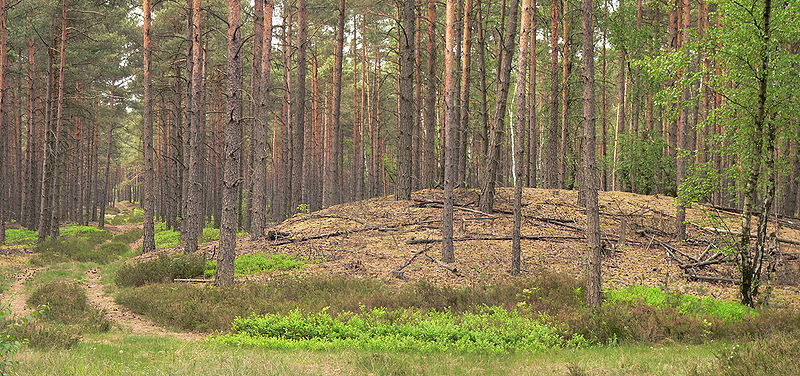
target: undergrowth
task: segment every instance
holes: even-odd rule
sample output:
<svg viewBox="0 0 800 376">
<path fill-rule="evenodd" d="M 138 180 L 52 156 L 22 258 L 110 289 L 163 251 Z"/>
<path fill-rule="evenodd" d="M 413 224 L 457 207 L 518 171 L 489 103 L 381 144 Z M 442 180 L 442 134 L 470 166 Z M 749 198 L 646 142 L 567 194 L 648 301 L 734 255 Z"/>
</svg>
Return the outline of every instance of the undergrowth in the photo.
<svg viewBox="0 0 800 376">
<path fill-rule="evenodd" d="M 113 217 L 108 219 L 106 222 L 113 225 L 130 224 L 139 223 L 143 222 L 144 218 L 144 214 L 143 210 L 138 208 L 134 208 L 133 210 L 123 213 L 118 214 Z"/>
<path fill-rule="evenodd" d="M 133 264 L 126 264 L 120 267 L 115 276 L 114 281 L 117 286 L 124 287 L 131 287 L 142 286 L 146 284 L 169 282 L 176 278 L 193 278 L 203 276 L 206 261 L 204 255 L 191 255 L 171 256 L 163 253 L 153 259 Z"/>
<path fill-rule="evenodd" d="M 455 314 L 449 311 L 427 311 L 412 309 L 389 311 L 377 308 L 352 314 L 341 314 L 335 317 L 325 311 L 313 313 L 294 310 L 286 314 L 271 314 L 234 319 L 231 333 L 212 338 L 212 342 L 241 345 L 250 345 L 280 349 L 301 349 L 324 350 L 358 349 L 372 351 L 408 351 L 431 352 L 481 353 L 532 352 L 563 347 L 579 348 L 588 346 L 589 342 L 579 336 L 566 337 L 559 329 L 549 323 L 523 315 L 515 310 L 509 311 L 501 307 L 482 307 L 473 312 Z"/>
<path fill-rule="evenodd" d="M 115 236 L 110 240 L 113 242 L 120 242 L 128 244 L 132 243 L 142 237 L 142 229 L 135 229 Z"/>
<path fill-rule="evenodd" d="M 672 307 L 687 315 L 706 315 L 727 321 L 740 320 L 746 316 L 756 314 L 756 311 L 736 302 L 724 301 L 710 297 L 698 297 L 668 292 L 656 287 L 644 286 L 632 286 L 622 289 L 608 290 L 606 297 L 607 301 L 613 303 L 619 302 L 636 303 L 643 303 L 649 306 L 660 308 Z"/>
<path fill-rule="evenodd" d="M 38 239 L 38 232 L 24 229 L 5 229 L 5 245 L 31 245 L 36 243 Z"/>
<path fill-rule="evenodd" d="M 255 274 L 268 272 L 294 270 L 301 270 L 305 267 L 305 263 L 295 256 L 282 253 L 271 254 L 263 253 L 252 253 L 236 257 L 234 264 L 234 272 L 236 276 Z M 205 277 L 213 277 L 216 273 L 217 260 L 207 260 L 205 267 Z"/>
</svg>

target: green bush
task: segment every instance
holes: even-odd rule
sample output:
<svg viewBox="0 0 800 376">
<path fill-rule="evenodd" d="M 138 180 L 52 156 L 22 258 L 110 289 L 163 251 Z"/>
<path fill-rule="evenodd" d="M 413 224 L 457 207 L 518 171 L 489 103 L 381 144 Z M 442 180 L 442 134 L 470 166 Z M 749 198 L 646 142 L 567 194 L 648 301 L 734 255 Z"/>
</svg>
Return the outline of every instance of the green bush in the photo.
<svg viewBox="0 0 800 376">
<path fill-rule="evenodd" d="M 2 302 L 0 305 L 0 375 L 6 375 L 10 374 L 10 368 L 20 363 L 11 359 L 19 350 L 27 337 L 21 335 L 23 330 L 28 327 L 30 322 L 33 318 L 41 313 L 42 307 L 38 307 L 40 311 L 35 312 L 31 315 L 19 318 L 12 316 L 11 306 L 11 302 Z"/>
<path fill-rule="evenodd" d="M 117 272 L 114 279 L 117 286 L 124 287 L 135 287 L 153 283 L 170 282 L 176 278 L 195 278 L 203 275 L 205 263 L 205 255 L 197 255 L 170 256 L 162 253 L 156 258 L 139 263 L 123 265 Z"/>
<path fill-rule="evenodd" d="M 154 234 L 155 246 L 157 249 L 164 248 L 170 248 L 179 247 L 181 244 L 180 236 L 180 232 L 173 230 L 164 230 Z"/>
<path fill-rule="evenodd" d="M 437 351 L 467 353 L 501 353 L 521 351 L 530 352 L 563 347 L 575 348 L 588 346 L 589 342 L 577 336 L 566 338 L 559 329 L 545 322 L 527 317 L 514 310 L 509 311 L 501 307 L 481 307 L 474 313 L 454 314 L 448 311 L 395 310 L 375 309 L 335 317 L 326 312 L 310 313 L 295 309 L 287 314 L 271 314 L 234 319 L 232 333 L 218 336 L 211 341 L 232 344 L 243 344 L 282 349 L 306 349 L 321 350 L 350 349 L 354 348 L 371 351 L 417 351 L 428 352 Z"/>
<path fill-rule="evenodd" d="M 305 266 L 304 262 L 295 256 L 281 253 L 272 254 L 260 253 L 253 253 L 236 257 L 234 264 L 235 275 L 237 276 L 269 272 L 291 270 L 302 270 Z M 210 260 L 206 262 L 205 271 L 206 277 L 211 277 L 215 275 L 216 271 L 216 260 Z"/>
<path fill-rule="evenodd" d="M 201 244 L 215 241 L 219 240 L 220 234 L 220 229 L 215 228 L 211 227 L 204 227 L 203 231 L 198 240 Z"/>
<path fill-rule="evenodd" d="M 144 214 L 143 209 L 135 208 L 131 211 L 115 215 L 114 217 L 108 219 L 107 223 L 114 225 L 131 224 L 143 222 L 144 218 Z"/>
<path fill-rule="evenodd" d="M 112 238 L 112 234 L 105 230 L 90 226 L 82 226 L 72 225 L 60 229 L 60 236 L 68 240 L 84 240 L 93 246 L 104 242 Z"/>
<path fill-rule="evenodd" d="M 96 332 L 104 332 L 110 330 L 111 322 L 105 318 L 104 314 L 90 305 L 84 289 L 75 282 L 55 281 L 43 285 L 35 290 L 27 299 L 27 305 L 33 307 L 44 306 L 48 307 L 40 317 L 43 320 L 77 328 L 81 332 L 85 331 Z"/>
<path fill-rule="evenodd" d="M 72 259 L 77 255 L 82 255 L 90 253 L 93 246 L 87 241 L 83 239 L 74 239 L 62 240 L 48 239 L 36 245 L 34 249 L 35 255 L 30 259 L 30 263 L 35 266 L 41 266 L 68 261 Z"/>
<path fill-rule="evenodd" d="M 133 243 L 137 240 L 142 237 L 142 229 L 135 229 L 130 231 L 129 231 L 119 235 L 114 236 L 111 240 L 113 242 L 119 242 L 127 244 Z"/>
<path fill-rule="evenodd" d="M 740 320 L 744 317 L 757 312 L 737 302 L 728 302 L 708 297 L 701 298 L 692 296 L 666 292 L 659 288 L 646 286 L 631 286 L 624 289 L 609 290 L 606 294 L 606 301 L 611 302 L 638 302 L 659 308 L 672 307 L 684 314 L 706 315 L 724 320 Z"/>
<path fill-rule="evenodd" d="M 119 258 L 121 255 L 130 250 L 130 248 L 126 243 L 118 242 L 111 242 L 109 243 L 102 244 L 94 249 L 86 251 L 79 252 L 73 256 L 74 260 L 82 262 L 95 262 L 99 264 L 107 264 Z"/>
<path fill-rule="evenodd" d="M 10 245 L 31 245 L 36 243 L 38 239 L 38 232 L 24 229 L 5 229 L 5 244 Z"/>
</svg>

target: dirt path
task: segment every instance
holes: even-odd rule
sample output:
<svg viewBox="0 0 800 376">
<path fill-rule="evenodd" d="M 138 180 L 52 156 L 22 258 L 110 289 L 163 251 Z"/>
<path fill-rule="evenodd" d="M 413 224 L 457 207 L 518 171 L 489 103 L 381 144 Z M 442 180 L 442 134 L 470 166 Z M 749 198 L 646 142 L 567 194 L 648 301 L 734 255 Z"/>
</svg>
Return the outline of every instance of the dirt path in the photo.
<svg viewBox="0 0 800 376">
<path fill-rule="evenodd" d="M 204 336 L 196 333 L 176 332 L 165 329 L 146 319 L 139 315 L 129 311 L 121 307 L 109 296 L 105 292 L 102 285 L 100 272 L 96 267 L 87 272 L 87 282 L 85 285 L 90 303 L 95 307 L 105 312 L 106 316 L 115 324 L 135 334 L 141 334 L 165 336 L 188 341 L 194 341 L 202 339 Z"/>
<path fill-rule="evenodd" d="M 11 296 L 11 301 L 10 308 L 14 316 L 25 316 L 31 313 L 33 310 L 26 306 L 25 282 L 41 269 L 39 268 L 25 268 L 24 272 L 15 275 L 15 281 L 9 289 L 7 296 Z"/>
</svg>

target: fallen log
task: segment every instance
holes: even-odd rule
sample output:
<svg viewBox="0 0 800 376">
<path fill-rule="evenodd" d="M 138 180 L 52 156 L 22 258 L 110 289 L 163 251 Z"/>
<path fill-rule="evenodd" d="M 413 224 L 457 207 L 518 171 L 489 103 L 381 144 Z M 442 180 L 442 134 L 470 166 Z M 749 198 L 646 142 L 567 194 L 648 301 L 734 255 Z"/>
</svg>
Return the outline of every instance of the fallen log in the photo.
<svg viewBox="0 0 800 376">
<path fill-rule="evenodd" d="M 726 234 L 738 236 L 742 236 L 742 232 L 737 232 L 718 228 L 714 227 L 699 227 L 702 229 L 710 232 Z M 776 241 L 780 243 L 796 245 L 800 245 L 800 241 L 789 239 L 782 238 L 776 237 Z M 756 238 L 756 235 L 750 234 L 750 238 Z"/>
<path fill-rule="evenodd" d="M 461 276 L 456 267 L 450 266 L 437 259 L 434 258 L 426 254 L 422 255 L 430 261 L 447 270 L 453 273 L 458 276 Z"/>
<path fill-rule="evenodd" d="M 739 281 L 730 278 L 711 276 L 705 275 L 701 275 L 693 274 L 695 275 L 690 275 L 690 279 L 701 281 L 718 282 L 735 284 L 739 284 Z"/>
<path fill-rule="evenodd" d="M 172 282 L 179 283 L 213 283 L 215 279 L 207 279 L 187 278 L 177 278 L 172 280 L 174 281 Z"/>
<path fill-rule="evenodd" d="M 492 241 L 490 240 L 508 241 L 512 240 L 512 236 L 469 236 L 467 237 L 463 237 L 453 238 L 453 241 Z M 520 240 L 535 240 L 539 241 L 560 240 L 584 240 L 584 237 L 568 236 L 521 236 Z M 426 244 L 439 243 L 444 240 L 440 238 L 435 239 L 411 239 L 406 242 L 408 244 Z"/>
</svg>

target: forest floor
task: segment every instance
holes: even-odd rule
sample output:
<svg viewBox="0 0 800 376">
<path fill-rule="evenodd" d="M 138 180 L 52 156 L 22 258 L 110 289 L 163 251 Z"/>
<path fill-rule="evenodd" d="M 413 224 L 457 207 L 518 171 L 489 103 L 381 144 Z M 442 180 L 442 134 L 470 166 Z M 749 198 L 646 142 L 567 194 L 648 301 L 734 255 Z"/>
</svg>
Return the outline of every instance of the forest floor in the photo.
<svg viewBox="0 0 800 376">
<path fill-rule="evenodd" d="M 718 367 L 720 356 L 736 348 L 727 342 L 640 344 L 632 343 L 576 349 L 558 349 L 532 354 L 480 355 L 411 352 L 275 350 L 223 345 L 202 340 L 207 334 L 167 329 L 116 304 L 113 274 L 123 264 L 153 258 L 154 254 L 124 258 L 107 265 L 79 263 L 32 268 L 26 263 L 31 253 L 23 248 L 5 249 L 0 264 L 0 272 L 8 284 L 4 299 L 11 299 L 11 311 L 18 316 L 32 311 L 25 306 L 26 285 L 41 272 L 76 281 L 86 289 L 89 301 L 113 323 L 112 331 L 86 334 L 73 348 L 43 350 L 25 347 L 14 359 L 24 362 L 12 370 L 13 375 L 136 375 L 163 374 L 256 375 L 426 374 L 433 375 L 465 374 L 654 375 L 702 375 Z M 282 272 L 302 276 L 344 276 L 379 280 L 396 287 L 423 280 L 446 286 L 474 286 L 502 283 L 513 279 L 507 271 L 510 254 L 511 189 L 499 189 L 494 214 L 478 212 L 476 192 L 457 190 L 455 221 L 456 263 L 444 265 L 438 262 L 440 247 L 441 191 L 429 190 L 414 193 L 412 201 L 395 201 L 391 196 L 338 205 L 314 213 L 298 214 L 267 229 L 279 233 L 279 238 L 252 240 L 247 236 L 238 238 L 237 255 L 258 252 L 295 255 L 305 261 L 304 269 L 238 277 L 239 281 L 271 279 Z M 723 281 L 734 276 L 731 264 L 725 262 L 683 269 L 680 265 L 724 259 L 718 252 L 724 250 L 730 235 L 738 230 L 738 215 L 700 205 L 687 210 L 689 240 L 680 244 L 673 240 L 675 207 L 672 198 L 603 191 L 600 196 L 603 242 L 610 254 L 603 259 L 604 288 L 644 285 L 663 287 L 686 294 L 730 300 L 736 296 L 735 286 Z M 574 191 L 525 189 L 522 253 L 524 279 L 543 269 L 577 276 L 581 274 L 585 215 Z M 800 223 L 783 218 L 778 229 L 782 265 L 777 274 L 773 303 L 796 307 L 800 301 L 797 279 L 797 261 L 800 250 L 794 242 L 800 241 Z M 112 234 L 120 234 L 142 227 L 140 223 L 106 227 Z M 200 246 L 209 258 L 214 257 L 216 241 Z M 718 282 L 694 280 L 689 274 L 718 278 Z M 155 253 L 181 253 L 175 247 Z M 135 250 L 141 243 L 141 238 L 129 246 Z"/>
<path fill-rule="evenodd" d="M 415 191 L 411 201 L 396 201 L 390 196 L 343 204 L 308 214 L 300 213 L 267 229 L 283 233 L 284 238 L 252 240 L 248 237 L 238 238 L 237 255 L 258 252 L 291 254 L 308 261 L 302 273 L 309 275 L 342 275 L 380 279 L 390 284 L 401 284 L 422 280 L 453 286 L 493 284 L 514 278 L 508 272 L 510 262 L 513 188 L 501 188 L 497 192 L 494 214 L 481 213 L 477 210 L 478 192 L 457 190 L 454 230 L 456 262 L 447 268 L 432 260 L 440 258 L 441 190 Z M 734 268 L 725 252 L 740 231 L 740 214 L 700 205 L 687 209 L 687 241 L 675 241 L 675 206 L 673 197 L 616 192 L 600 192 L 602 240 L 607 253 L 602 262 L 603 287 L 617 288 L 633 285 L 659 286 L 686 294 L 730 300 L 737 298 L 736 286 L 726 280 L 734 278 Z M 585 249 L 584 243 L 585 212 L 577 203 L 577 192 L 566 190 L 525 189 L 523 194 L 522 257 L 522 278 L 543 268 L 580 277 Z M 780 219 L 777 237 L 786 241 L 779 243 L 780 266 L 776 274 L 773 304 L 800 305 L 800 220 Z M 200 246 L 210 259 L 215 257 L 216 243 Z M 416 252 L 424 251 L 407 266 L 397 272 Z M 269 278 L 268 274 L 241 279 Z M 697 262 L 710 264 L 693 267 Z M 776 231 L 771 224 L 768 232 Z"/>
</svg>

